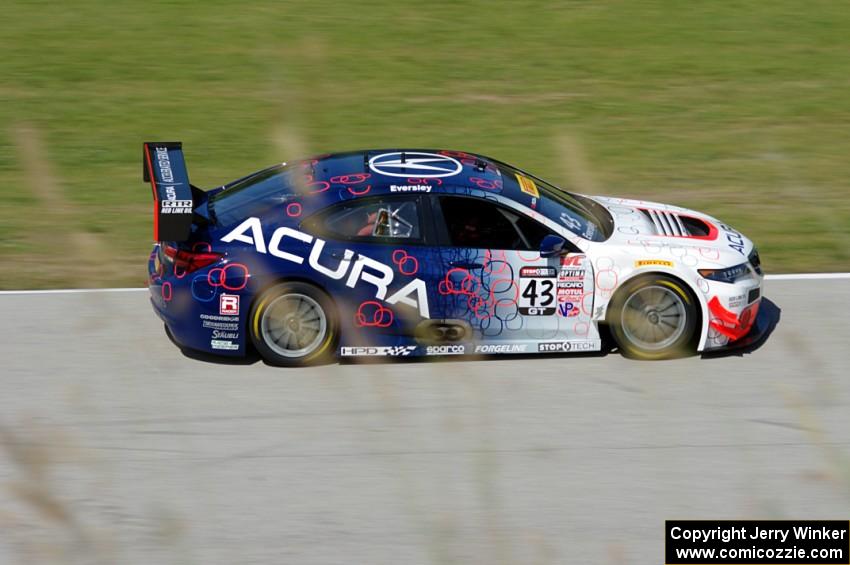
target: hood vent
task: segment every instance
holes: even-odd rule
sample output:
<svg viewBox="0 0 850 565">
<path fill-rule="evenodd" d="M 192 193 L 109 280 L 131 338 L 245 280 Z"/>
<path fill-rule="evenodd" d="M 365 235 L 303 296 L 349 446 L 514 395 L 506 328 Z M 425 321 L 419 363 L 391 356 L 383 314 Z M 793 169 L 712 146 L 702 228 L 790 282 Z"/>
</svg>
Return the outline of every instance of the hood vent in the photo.
<svg viewBox="0 0 850 565">
<path fill-rule="evenodd" d="M 664 211 L 647 209 L 640 209 L 644 214 L 653 224 L 657 234 L 668 236 L 677 236 L 681 237 L 690 235 L 680 217 L 676 214 Z"/>
<path fill-rule="evenodd" d="M 658 235 L 673 237 L 707 238 L 711 236 L 712 232 L 711 227 L 703 220 L 689 216 L 685 216 L 672 212 L 649 209 L 639 209 L 653 224 Z"/>
<path fill-rule="evenodd" d="M 711 235 L 712 231 L 711 227 L 704 221 L 700 219 L 686 216 L 682 216 L 680 219 L 687 229 L 689 237 L 707 237 Z"/>
</svg>

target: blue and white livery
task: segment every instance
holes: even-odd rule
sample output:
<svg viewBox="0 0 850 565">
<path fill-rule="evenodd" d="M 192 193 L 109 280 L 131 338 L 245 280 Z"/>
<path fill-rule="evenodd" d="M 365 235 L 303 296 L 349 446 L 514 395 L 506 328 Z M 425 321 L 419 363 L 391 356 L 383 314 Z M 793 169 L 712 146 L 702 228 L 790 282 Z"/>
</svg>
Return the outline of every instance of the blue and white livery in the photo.
<svg viewBox="0 0 850 565">
<path fill-rule="evenodd" d="M 752 330 L 761 300 L 763 278 L 758 254 L 751 241 L 730 226 L 698 212 L 657 203 L 581 195 L 562 190 L 525 171 L 490 158 L 468 152 L 424 149 L 366 150 L 327 155 L 273 166 L 206 192 L 190 185 L 180 142 L 144 143 L 144 172 L 152 187 L 155 207 L 154 248 L 149 261 L 151 302 L 175 341 L 184 347 L 222 355 L 243 356 L 253 346 L 269 363 L 297 366 L 339 357 L 557 353 L 600 351 L 608 334 L 623 353 L 639 358 L 658 359 L 740 343 Z"/>
</svg>

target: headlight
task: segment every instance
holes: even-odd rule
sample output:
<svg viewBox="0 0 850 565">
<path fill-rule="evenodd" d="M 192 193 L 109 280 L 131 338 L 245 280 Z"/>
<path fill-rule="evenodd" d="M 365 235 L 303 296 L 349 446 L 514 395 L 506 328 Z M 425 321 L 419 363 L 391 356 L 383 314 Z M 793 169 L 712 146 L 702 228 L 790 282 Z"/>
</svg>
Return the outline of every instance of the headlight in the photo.
<svg viewBox="0 0 850 565">
<path fill-rule="evenodd" d="M 733 283 L 750 273 L 748 262 L 725 269 L 702 269 L 698 270 L 699 274 L 706 279 L 728 283 Z"/>
<path fill-rule="evenodd" d="M 758 252 L 756 248 L 754 247 L 749 256 L 749 261 L 756 273 L 760 275 L 762 274 L 760 257 Z"/>
</svg>

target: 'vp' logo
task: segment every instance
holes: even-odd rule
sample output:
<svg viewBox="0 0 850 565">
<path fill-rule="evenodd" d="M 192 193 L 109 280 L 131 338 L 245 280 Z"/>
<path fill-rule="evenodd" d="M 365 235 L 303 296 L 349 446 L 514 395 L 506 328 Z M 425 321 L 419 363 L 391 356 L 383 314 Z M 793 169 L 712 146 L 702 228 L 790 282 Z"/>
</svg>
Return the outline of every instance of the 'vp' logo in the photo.
<svg viewBox="0 0 850 565">
<path fill-rule="evenodd" d="M 398 177 L 435 178 L 452 176 L 461 172 L 462 164 L 450 156 L 421 152 L 394 152 L 381 154 L 371 158 L 369 162 L 370 169 L 376 173 L 387 176 Z"/>
</svg>

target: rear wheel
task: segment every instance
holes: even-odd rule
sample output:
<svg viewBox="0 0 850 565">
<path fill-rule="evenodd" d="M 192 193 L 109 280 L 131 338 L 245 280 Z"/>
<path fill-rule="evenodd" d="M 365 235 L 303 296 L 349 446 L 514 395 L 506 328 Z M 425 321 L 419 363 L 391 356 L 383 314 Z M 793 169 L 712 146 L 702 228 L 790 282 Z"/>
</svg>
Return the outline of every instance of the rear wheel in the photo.
<svg viewBox="0 0 850 565">
<path fill-rule="evenodd" d="M 315 286 L 300 282 L 285 282 L 268 289 L 255 302 L 249 319 L 252 342 L 262 357 L 272 364 L 283 366 L 301 366 L 329 360 L 335 345 L 338 329 L 336 310 L 330 298 Z"/>
<path fill-rule="evenodd" d="M 617 293 L 611 307 L 609 321 L 611 332 L 623 353 L 627 356 L 645 359 L 665 359 L 678 357 L 690 352 L 696 334 L 698 315 L 696 302 L 692 294 L 680 280 L 664 275 L 651 275 L 629 281 Z"/>
</svg>

